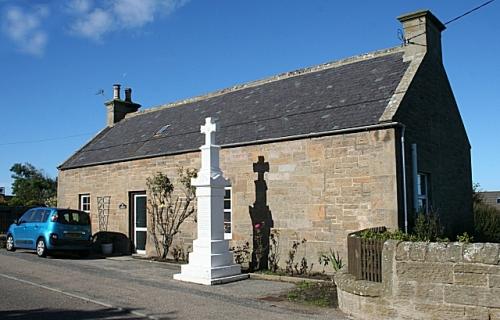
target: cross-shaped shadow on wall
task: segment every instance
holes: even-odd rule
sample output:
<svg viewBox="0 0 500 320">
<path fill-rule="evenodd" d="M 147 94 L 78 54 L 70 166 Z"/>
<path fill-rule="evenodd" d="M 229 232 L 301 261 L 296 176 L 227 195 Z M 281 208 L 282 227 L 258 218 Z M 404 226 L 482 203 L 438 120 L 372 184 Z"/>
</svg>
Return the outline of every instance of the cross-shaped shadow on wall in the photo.
<svg viewBox="0 0 500 320">
<path fill-rule="evenodd" d="M 252 259 L 250 267 L 251 270 L 263 270 L 268 269 L 269 241 L 270 231 L 273 226 L 273 221 L 271 212 L 267 204 L 267 185 L 264 176 L 266 172 L 269 172 L 269 162 L 265 162 L 264 156 L 259 156 L 257 162 L 253 164 L 253 172 L 257 173 L 257 180 L 254 181 L 255 185 L 255 201 L 253 206 L 249 206 L 249 213 L 251 218 L 253 229 L 253 242 Z"/>
</svg>

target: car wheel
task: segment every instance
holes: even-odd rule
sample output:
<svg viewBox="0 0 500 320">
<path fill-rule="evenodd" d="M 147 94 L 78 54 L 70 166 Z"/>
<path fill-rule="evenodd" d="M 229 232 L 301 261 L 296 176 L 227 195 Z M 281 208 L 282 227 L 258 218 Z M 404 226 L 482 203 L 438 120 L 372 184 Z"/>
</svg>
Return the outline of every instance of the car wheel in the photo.
<svg viewBox="0 0 500 320">
<path fill-rule="evenodd" d="M 45 242 L 43 238 L 37 239 L 36 252 L 39 257 L 46 257 L 47 253 L 47 250 Z"/>
<path fill-rule="evenodd" d="M 14 240 L 12 236 L 13 235 L 8 235 L 6 242 L 6 250 L 9 251 L 15 251 Z"/>
</svg>

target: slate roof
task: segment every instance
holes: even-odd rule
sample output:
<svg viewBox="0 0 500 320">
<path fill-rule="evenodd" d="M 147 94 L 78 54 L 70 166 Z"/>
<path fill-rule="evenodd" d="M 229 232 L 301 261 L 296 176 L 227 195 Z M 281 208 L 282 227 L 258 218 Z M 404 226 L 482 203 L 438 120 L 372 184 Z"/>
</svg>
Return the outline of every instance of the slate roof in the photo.
<svg viewBox="0 0 500 320">
<path fill-rule="evenodd" d="M 200 125 L 204 123 L 205 117 L 213 117 L 218 121 L 217 144 L 222 145 L 257 142 L 266 139 L 271 139 L 351 128 L 377 124 L 389 101 L 410 63 L 403 61 L 403 54 L 400 49 L 389 53 L 352 61 L 300 72 L 295 75 L 263 81 L 236 89 L 168 107 L 160 107 L 155 110 L 147 110 L 126 118 L 101 132 L 59 167 L 65 169 L 197 150 L 204 143 L 204 138 L 200 131 Z M 166 125 L 170 125 L 161 136 L 155 133 Z"/>
</svg>

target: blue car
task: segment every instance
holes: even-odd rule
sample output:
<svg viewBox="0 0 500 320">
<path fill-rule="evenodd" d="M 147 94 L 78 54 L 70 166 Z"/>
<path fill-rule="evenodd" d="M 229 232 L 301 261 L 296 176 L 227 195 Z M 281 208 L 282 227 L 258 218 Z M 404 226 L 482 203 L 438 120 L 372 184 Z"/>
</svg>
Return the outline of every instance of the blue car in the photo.
<svg viewBox="0 0 500 320">
<path fill-rule="evenodd" d="M 44 257 L 51 251 L 76 251 L 82 256 L 86 256 L 90 253 L 91 237 L 92 237 L 90 217 L 88 213 L 81 211 L 69 209 L 47 208 L 32 208 L 22 215 L 23 216 L 10 226 L 7 232 L 7 237 L 6 250 L 13 251 L 18 248 L 36 250 L 38 257 Z"/>
</svg>

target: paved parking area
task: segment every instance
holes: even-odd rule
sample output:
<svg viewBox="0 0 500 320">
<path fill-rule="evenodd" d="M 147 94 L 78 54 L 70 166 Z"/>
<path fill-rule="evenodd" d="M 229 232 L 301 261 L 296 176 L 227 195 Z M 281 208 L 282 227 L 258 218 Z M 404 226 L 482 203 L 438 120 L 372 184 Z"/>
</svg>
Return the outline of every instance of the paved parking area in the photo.
<svg viewBox="0 0 500 320">
<path fill-rule="evenodd" d="M 334 309 L 310 307 L 267 298 L 288 291 L 294 284 L 259 280 L 248 280 L 215 286 L 204 286 L 176 281 L 172 279 L 173 274 L 179 272 L 178 266 L 155 263 L 124 257 L 101 259 L 80 259 L 69 256 L 58 256 L 46 259 L 39 259 L 34 253 L 19 251 L 12 253 L 0 249 L 0 292 L 7 302 L 0 304 L 0 319 L 7 319 L 131 319 L 258 319 L 345 319 L 341 313 Z"/>
</svg>

